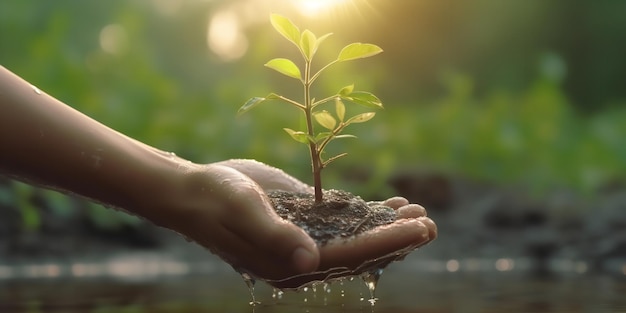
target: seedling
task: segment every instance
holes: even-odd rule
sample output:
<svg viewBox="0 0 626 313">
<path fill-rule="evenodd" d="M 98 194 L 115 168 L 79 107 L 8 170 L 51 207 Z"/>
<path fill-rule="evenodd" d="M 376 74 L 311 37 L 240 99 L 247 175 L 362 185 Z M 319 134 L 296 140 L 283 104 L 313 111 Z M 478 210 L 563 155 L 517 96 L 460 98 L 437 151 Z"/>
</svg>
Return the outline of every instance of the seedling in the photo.
<svg viewBox="0 0 626 313">
<path fill-rule="evenodd" d="M 354 84 L 341 88 L 336 94 L 317 100 L 311 96 L 311 86 L 324 70 L 337 63 L 369 57 L 381 53 L 382 49 L 376 45 L 365 43 L 352 43 L 344 47 L 339 53 L 337 58 L 324 66 L 315 73 L 312 68 L 312 61 L 321 43 L 331 35 L 331 32 L 318 38 L 315 34 L 307 29 L 302 31 L 287 18 L 277 14 L 272 14 L 270 18 L 272 25 L 276 31 L 297 47 L 301 54 L 304 62 L 304 67 L 303 71 L 291 60 L 284 58 L 274 58 L 264 65 L 282 74 L 300 81 L 304 92 L 303 103 L 288 98 L 272 92 L 267 97 L 254 97 L 250 99 L 239 109 L 238 114 L 242 114 L 261 103 L 271 100 L 279 100 L 294 106 L 303 112 L 306 122 L 306 130 L 301 131 L 288 128 L 283 128 L 295 141 L 308 145 L 310 153 L 314 182 L 315 202 L 319 204 L 322 200 L 322 188 L 321 171 L 330 163 L 348 154 L 343 153 L 324 159 L 323 156 L 324 150 L 332 140 L 344 138 L 356 138 L 352 134 L 342 134 L 343 130 L 350 124 L 366 122 L 374 117 L 374 112 L 361 113 L 346 119 L 345 101 L 376 109 L 384 107 L 379 98 L 367 91 L 354 91 Z M 335 105 L 335 115 L 320 108 L 320 105 L 334 101 Z M 313 119 L 322 127 L 322 131 L 316 131 L 313 123 Z"/>
</svg>

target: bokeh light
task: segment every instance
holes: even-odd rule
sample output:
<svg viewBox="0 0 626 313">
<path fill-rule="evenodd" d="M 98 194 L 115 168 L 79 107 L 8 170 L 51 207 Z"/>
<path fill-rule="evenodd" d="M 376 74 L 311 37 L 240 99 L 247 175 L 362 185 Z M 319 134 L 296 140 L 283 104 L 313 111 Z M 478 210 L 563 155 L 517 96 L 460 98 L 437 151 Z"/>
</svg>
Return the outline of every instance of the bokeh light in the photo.
<svg viewBox="0 0 626 313">
<path fill-rule="evenodd" d="M 213 52 L 224 61 L 232 61 L 241 58 L 246 52 L 248 48 L 248 40 L 242 30 L 241 23 L 237 15 L 233 11 L 225 10 L 216 13 L 210 20 L 208 27 L 207 37 L 208 45 L 212 52 Z"/>
<path fill-rule="evenodd" d="M 100 33 L 99 40 L 100 46 L 103 51 L 114 55 L 118 55 L 122 53 L 125 49 L 128 41 L 128 37 L 125 28 L 118 24 L 109 24 L 102 28 Z"/>
</svg>

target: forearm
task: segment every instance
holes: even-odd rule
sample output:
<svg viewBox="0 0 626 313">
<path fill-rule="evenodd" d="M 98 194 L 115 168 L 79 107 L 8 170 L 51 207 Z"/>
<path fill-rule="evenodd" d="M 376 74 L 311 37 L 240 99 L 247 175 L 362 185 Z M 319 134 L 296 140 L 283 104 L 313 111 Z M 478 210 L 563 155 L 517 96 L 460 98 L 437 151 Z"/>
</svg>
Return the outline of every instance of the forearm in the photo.
<svg viewBox="0 0 626 313">
<path fill-rule="evenodd" d="M 168 184 L 176 184 L 176 171 L 185 171 L 181 167 L 194 166 L 168 156 L 156 149 L 129 138 L 101 124 L 44 93 L 0 66 L 0 148 L 0 173 L 25 181 L 65 192 L 78 194 L 104 204 L 119 207 L 149 218 L 154 214 L 148 210 L 150 205 L 146 204 L 147 195 L 159 196 L 169 188 Z"/>
</svg>

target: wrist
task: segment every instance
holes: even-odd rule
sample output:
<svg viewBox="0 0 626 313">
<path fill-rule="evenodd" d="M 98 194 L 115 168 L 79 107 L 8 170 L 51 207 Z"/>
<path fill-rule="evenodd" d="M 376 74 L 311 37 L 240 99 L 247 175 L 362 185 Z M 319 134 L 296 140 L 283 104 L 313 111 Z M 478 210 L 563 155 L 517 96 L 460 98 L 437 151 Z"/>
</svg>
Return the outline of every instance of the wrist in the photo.
<svg viewBox="0 0 626 313">
<path fill-rule="evenodd" d="M 155 149 L 148 152 L 150 155 L 143 164 L 142 172 L 138 174 L 140 180 L 135 182 L 136 187 L 129 189 L 131 202 L 124 208 L 132 213 L 136 214 L 160 226 L 172 229 L 177 229 L 186 214 L 184 211 L 185 203 L 190 200 L 185 195 L 190 173 L 197 171 L 199 165 Z"/>
</svg>

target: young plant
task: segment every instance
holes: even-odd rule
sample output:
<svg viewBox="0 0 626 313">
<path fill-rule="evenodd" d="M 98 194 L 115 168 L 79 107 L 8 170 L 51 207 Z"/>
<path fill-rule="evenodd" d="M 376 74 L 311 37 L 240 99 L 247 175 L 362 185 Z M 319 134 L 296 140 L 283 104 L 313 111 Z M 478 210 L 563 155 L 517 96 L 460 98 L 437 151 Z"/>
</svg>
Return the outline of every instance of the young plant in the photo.
<svg viewBox="0 0 626 313">
<path fill-rule="evenodd" d="M 381 52 L 381 48 L 373 44 L 361 43 L 352 43 L 344 47 L 339 53 L 337 58 L 324 66 L 315 73 L 312 68 L 312 61 L 321 43 L 331 35 L 331 32 L 318 38 L 315 34 L 308 30 L 301 31 L 289 19 L 277 14 L 272 14 L 270 19 L 274 29 L 297 47 L 301 53 L 304 63 L 303 72 L 293 61 L 283 58 L 274 58 L 264 65 L 282 74 L 300 81 L 303 87 L 303 102 L 299 102 L 274 93 L 264 97 L 254 97 L 248 100 L 238 111 L 238 115 L 246 112 L 259 104 L 269 100 L 281 100 L 303 111 L 306 122 L 306 129 L 301 131 L 283 128 L 291 137 L 298 142 L 308 145 L 309 149 L 314 180 L 315 202 L 322 202 L 322 188 L 321 171 L 330 163 L 348 154 L 343 153 L 324 159 L 323 154 L 324 150 L 331 141 L 342 138 L 355 138 L 355 136 L 341 133 L 348 125 L 365 122 L 374 117 L 375 112 L 367 112 L 346 118 L 345 101 L 377 109 L 383 107 L 380 99 L 371 93 L 363 91 L 354 91 L 354 84 L 342 88 L 335 94 L 316 101 L 311 95 L 311 86 L 324 70 L 337 63 L 373 56 Z M 334 115 L 328 111 L 320 109 L 320 105 L 332 101 L 336 104 Z M 323 128 L 320 132 L 315 129 L 313 119 Z"/>
</svg>

